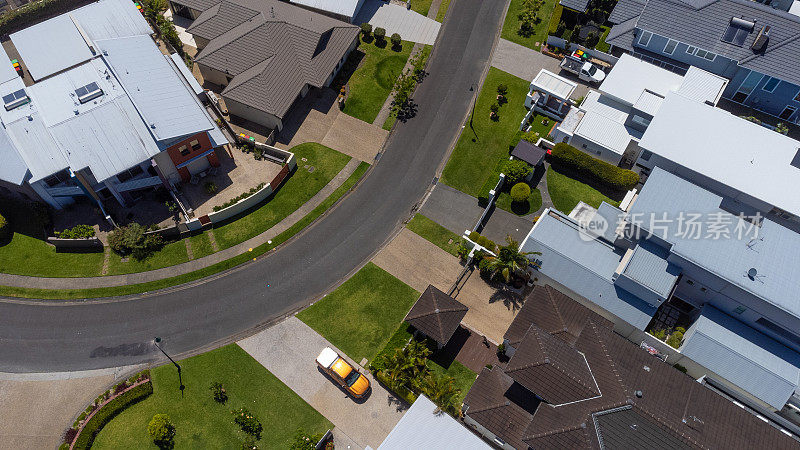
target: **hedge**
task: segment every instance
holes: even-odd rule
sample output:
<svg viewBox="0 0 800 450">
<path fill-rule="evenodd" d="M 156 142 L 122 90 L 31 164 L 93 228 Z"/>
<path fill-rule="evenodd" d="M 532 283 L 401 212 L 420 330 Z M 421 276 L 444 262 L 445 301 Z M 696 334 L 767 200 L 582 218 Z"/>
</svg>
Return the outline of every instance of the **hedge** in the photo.
<svg viewBox="0 0 800 450">
<path fill-rule="evenodd" d="M 22 29 L 46 19 L 66 12 L 92 2 L 89 0 L 41 0 L 32 2 L 19 8 L 4 12 L 0 17 L 0 35 L 6 35 L 18 30 Z"/>
<path fill-rule="evenodd" d="M 577 173 L 605 186 L 613 191 L 627 191 L 635 187 L 639 181 L 639 175 L 631 170 L 623 169 L 593 157 L 565 143 L 558 143 L 554 147 L 550 156 L 550 161 L 552 165 L 560 166 Z"/>
<path fill-rule="evenodd" d="M 497 249 L 497 245 L 491 240 L 481 235 L 475 231 L 472 231 L 469 236 L 470 240 L 487 249 L 492 252 L 495 252 Z"/>
<path fill-rule="evenodd" d="M 556 35 L 558 26 L 561 20 L 563 10 L 563 6 L 559 3 L 557 3 L 552 13 L 550 20 L 548 32 L 549 35 Z"/>
<path fill-rule="evenodd" d="M 96 437 L 105 425 L 120 413 L 132 405 L 146 398 L 153 393 L 152 381 L 149 381 L 133 388 L 117 397 L 99 409 L 96 413 L 85 425 L 75 442 L 74 449 L 90 449 Z"/>
</svg>

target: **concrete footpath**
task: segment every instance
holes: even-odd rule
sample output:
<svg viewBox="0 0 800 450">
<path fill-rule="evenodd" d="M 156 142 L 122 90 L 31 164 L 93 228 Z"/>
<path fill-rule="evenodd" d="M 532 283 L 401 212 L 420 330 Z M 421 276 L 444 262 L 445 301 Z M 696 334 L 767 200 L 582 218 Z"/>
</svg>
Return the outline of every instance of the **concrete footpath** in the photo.
<svg viewBox="0 0 800 450">
<path fill-rule="evenodd" d="M 46 289 L 74 289 L 78 286 L 82 289 L 122 286 L 149 282 L 181 275 L 205 268 L 247 252 L 249 248 L 254 248 L 267 243 L 297 223 L 324 201 L 354 173 L 361 162 L 353 157 L 335 177 L 306 203 L 271 228 L 248 240 L 205 257 L 187 262 L 150 271 L 121 275 L 75 278 L 51 278 L 6 274 L 0 274 L 0 285 L 15 287 Z M 306 170 L 299 166 L 297 170 Z"/>
<path fill-rule="evenodd" d="M 352 448 L 378 447 L 400 419 L 407 408 L 402 402 L 388 392 L 368 374 L 373 392 L 364 400 L 355 400 L 351 397 L 317 367 L 315 360 L 320 351 L 327 346 L 335 349 L 341 355 L 347 359 L 346 355 L 297 318 L 293 316 L 255 335 L 238 342 L 239 346 L 258 361 L 296 393 L 335 425 L 335 431 L 343 438 L 337 439 L 337 448 L 348 448 L 347 441 Z"/>
</svg>

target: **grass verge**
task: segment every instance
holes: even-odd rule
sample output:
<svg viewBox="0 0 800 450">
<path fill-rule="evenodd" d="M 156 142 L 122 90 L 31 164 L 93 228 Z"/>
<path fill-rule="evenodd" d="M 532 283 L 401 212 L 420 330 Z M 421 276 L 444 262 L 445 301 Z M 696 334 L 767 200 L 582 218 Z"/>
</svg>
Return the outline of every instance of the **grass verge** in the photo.
<svg viewBox="0 0 800 450">
<path fill-rule="evenodd" d="M 291 238 L 323 214 L 337 201 L 351 189 L 369 168 L 369 164 L 362 162 L 351 176 L 321 204 L 294 225 L 273 239 L 271 244 L 267 244 L 254 248 L 252 252 L 245 253 L 197 271 L 178 276 L 150 282 L 123 286 L 87 289 L 59 290 L 0 286 L 0 296 L 39 299 L 62 299 L 67 300 L 121 296 L 137 294 L 166 288 L 190 282 L 233 268 L 267 252 Z"/>
<path fill-rule="evenodd" d="M 316 434 L 332 427 L 331 423 L 237 345 L 231 345 L 181 361 L 183 381 L 186 387 L 183 398 L 177 388 L 178 382 L 177 372 L 171 364 L 152 369 L 153 394 L 144 400 L 128 408 L 105 426 L 95 440 L 93 448 L 156 448 L 147 435 L 147 425 L 153 415 L 163 413 L 168 415 L 176 428 L 175 448 L 241 448 L 245 435 L 233 421 L 231 410 L 245 407 L 257 417 L 265 427 L 258 448 L 288 448 L 299 427 Z M 209 386 L 214 381 L 222 383 L 229 397 L 224 405 L 214 401 Z"/>
<path fill-rule="evenodd" d="M 547 169 L 547 179 L 548 191 L 555 208 L 568 215 L 572 209 L 581 201 L 582 201 L 596 208 L 604 201 L 615 206 L 619 206 L 619 201 L 616 201 L 606 196 L 599 191 L 580 181 L 569 177 L 557 171 L 552 166 Z"/>
<path fill-rule="evenodd" d="M 450 0 L 442 0 L 441 4 L 436 16 L 435 20 L 441 23 L 444 19 L 448 10 L 450 2 Z"/>
<path fill-rule="evenodd" d="M 540 50 L 541 46 L 546 43 L 551 15 L 558 0 L 544 0 L 538 12 L 538 21 L 535 25 L 533 31 L 530 35 L 523 35 L 519 33 L 521 21 L 519 17 L 523 10 L 523 0 L 511 0 L 511 1 L 501 33 L 501 37 L 513 42 L 535 50 Z"/>
<path fill-rule="evenodd" d="M 458 246 L 462 239 L 460 236 L 447 229 L 429 218 L 421 214 L 416 214 L 409 222 L 406 227 L 413 232 L 446 251 L 454 256 L 458 256 L 457 251 Z"/>
<path fill-rule="evenodd" d="M 314 329 L 355 361 L 359 361 L 363 358 L 371 359 L 385 344 L 420 294 L 373 263 L 369 263 L 338 288 L 316 303 L 297 314 L 298 318 Z"/>
</svg>

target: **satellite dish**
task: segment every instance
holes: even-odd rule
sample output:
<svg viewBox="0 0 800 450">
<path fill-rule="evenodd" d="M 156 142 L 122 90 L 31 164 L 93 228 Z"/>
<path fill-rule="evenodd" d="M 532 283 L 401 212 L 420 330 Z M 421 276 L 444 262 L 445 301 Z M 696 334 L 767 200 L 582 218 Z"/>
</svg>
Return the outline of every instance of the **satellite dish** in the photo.
<svg viewBox="0 0 800 450">
<path fill-rule="evenodd" d="M 747 273 L 748 278 L 749 278 L 752 280 L 754 280 L 758 274 L 757 269 L 753 268 L 750 268 Z"/>
</svg>

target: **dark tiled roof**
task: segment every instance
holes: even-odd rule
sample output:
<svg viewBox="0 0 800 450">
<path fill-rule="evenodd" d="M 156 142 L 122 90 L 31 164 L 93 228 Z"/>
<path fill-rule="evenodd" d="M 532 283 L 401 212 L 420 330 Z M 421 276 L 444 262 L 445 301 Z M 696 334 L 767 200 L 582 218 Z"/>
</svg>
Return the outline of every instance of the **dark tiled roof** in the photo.
<svg viewBox="0 0 800 450">
<path fill-rule="evenodd" d="M 446 345 L 468 311 L 467 307 L 440 290 L 430 284 L 413 306 L 405 318 L 405 321 L 424 334 L 442 345 Z"/>
<path fill-rule="evenodd" d="M 546 335 L 545 330 L 557 330 L 562 322 L 568 331 L 549 335 L 553 339 L 564 339 L 564 344 L 585 356 L 601 395 L 564 405 L 542 403 L 533 412 L 512 406 L 524 402 L 517 391 L 512 402 L 510 386 L 521 386 L 496 367 L 491 371 L 483 371 L 472 387 L 481 391 L 474 394 L 470 391 L 465 400 L 468 416 L 485 426 L 491 431 L 517 448 L 598 448 L 600 444 L 594 418 L 599 413 L 628 407 L 631 412 L 601 419 L 597 424 L 603 439 L 612 442 L 623 442 L 626 448 L 678 448 L 685 446 L 696 448 L 799 448 L 797 442 L 711 390 L 659 360 L 613 332 L 608 321 L 552 288 L 537 287 L 527 299 L 517 317 L 525 317 L 537 336 Z M 557 379 L 535 380 L 545 390 L 559 389 L 546 384 L 560 383 Z M 526 337 L 518 346 L 517 353 L 530 345 L 540 345 Z M 637 424 L 638 431 L 631 429 L 627 436 L 623 424 Z M 520 422 L 531 416 L 523 433 L 519 432 Z M 513 414 L 513 426 L 507 426 L 506 414 Z M 474 405 L 478 405 L 479 414 L 473 415 Z M 573 386 L 573 381 L 561 381 L 564 385 Z M 527 391 L 529 398 L 536 399 L 532 392 Z M 508 366 L 513 368 L 515 354 Z M 512 327 L 521 327 L 523 323 L 519 322 Z M 634 394 L 641 390 L 641 397 Z"/>
<path fill-rule="evenodd" d="M 596 426 L 597 435 L 602 441 L 604 449 L 633 449 L 637 448 L 652 449 L 690 449 L 690 446 L 648 417 L 639 413 L 629 406 L 598 413 L 593 416 Z"/>
<path fill-rule="evenodd" d="M 606 43 L 632 52 L 634 49 L 632 44 L 634 37 L 636 18 L 632 18 L 613 26 L 606 38 Z"/>
<path fill-rule="evenodd" d="M 538 165 L 542 161 L 546 154 L 546 150 L 531 143 L 523 139 L 518 142 L 518 143 L 512 151 L 511 155 L 534 166 Z"/>
<path fill-rule="evenodd" d="M 585 12 L 589 2 L 589 0 L 560 0 L 560 4 L 565 7 L 579 12 Z"/>
<path fill-rule="evenodd" d="M 753 1 L 743 0 L 649 0 L 638 17 L 636 23 L 637 28 L 671 38 L 690 45 L 699 47 L 738 62 L 740 66 L 796 84 L 800 84 L 800 73 L 793 64 L 786 63 L 795 60 L 800 52 L 800 17 Z M 738 17 L 757 24 L 742 46 L 721 41 L 732 17 Z M 767 25 L 771 27 L 769 38 L 765 50 L 757 53 L 752 50 L 751 46 L 762 27 Z M 633 6 L 626 0 L 622 0 L 609 17 L 620 23 L 633 10 Z M 620 8 L 620 12 L 616 14 L 616 8 Z"/>
<path fill-rule="evenodd" d="M 619 24 L 634 18 L 638 18 L 644 8 L 646 1 L 642 0 L 618 0 L 612 12 L 609 16 L 608 21 L 613 24 Z"/>
<path fill-rule="evenodd" d="M 177 4 L 184 5 L 192 9 L 200 11 L 204 11 L 212 6 L 219 3 L 220 0 L 172 0 L 173 3 Z"/>
<path fill-rule="evenodd" d="M 195 59 L 199 63 L 234 77 L 222 93 L 224 97 L 279 117 L 284 117 L 305 85 L 322 87 L 359 34 L 359 28 L 331 18 L 286 3 L 267 0 L 255 3 L 251 0 L 225 0 L 201 14 L 188 30 L 192 33 L 200 33 L 213 38 Z"/>
</svg>

